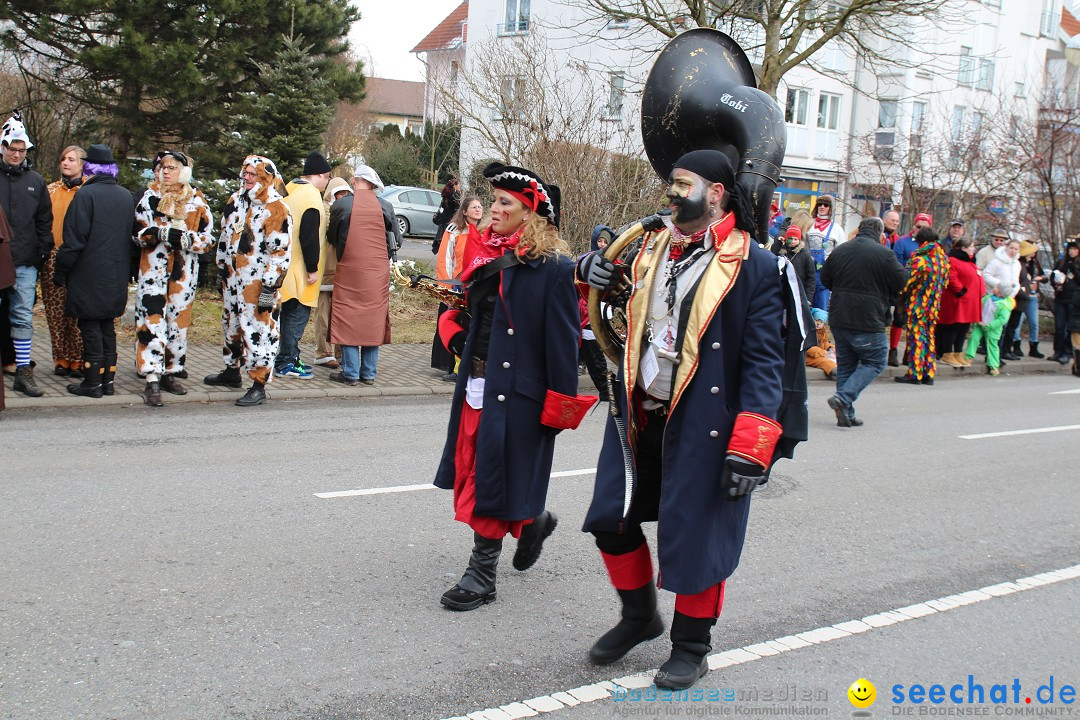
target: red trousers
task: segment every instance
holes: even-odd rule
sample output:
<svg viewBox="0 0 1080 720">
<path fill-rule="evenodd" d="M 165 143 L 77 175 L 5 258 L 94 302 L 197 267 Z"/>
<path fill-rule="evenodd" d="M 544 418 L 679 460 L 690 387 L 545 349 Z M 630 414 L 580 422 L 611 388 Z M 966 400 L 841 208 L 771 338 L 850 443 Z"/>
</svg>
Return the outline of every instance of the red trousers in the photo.
<svg viewBox="0 0 1080 720">
<path fill-rule="evenodd" d="M 488 539 L 500 539 L 509 534 L 516 538 L 520 536 L 522 528 L 533 520 L 517 521 L 509 521 L 475 514 L 476 496 L 476 440 L 482 412 L 471 407 L 467 402 L 463 403 L 455 453 L 455 466 L 454 501 L 455 519 L 468 525 L 477 533 Z"/>
</svg>

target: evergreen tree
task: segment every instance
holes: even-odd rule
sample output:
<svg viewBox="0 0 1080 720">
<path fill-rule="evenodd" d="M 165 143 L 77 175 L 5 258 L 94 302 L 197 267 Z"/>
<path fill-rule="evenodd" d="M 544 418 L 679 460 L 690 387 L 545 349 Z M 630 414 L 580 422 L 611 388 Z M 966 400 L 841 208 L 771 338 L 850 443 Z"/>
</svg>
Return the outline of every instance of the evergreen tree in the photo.
<svg viewBox="0 0 1080 720">
<path fill-rule="evenodd" d="M 335 90 L 331 81 L 323 75 L 316 58 L 311 55 L 311 48 L 302 44 L 303 37 L 286 38 L 272 63 L 259 65 L 258 81 L 262 90 L 254 95 L 241 129 L 242 143 L 249 151 L 261 154 L 274 160 L 286 181 L 300 174 L 304 157 L 313 150 L 321 150 L 322 138 L 332 119 L 336 100 Z"/>
</svg>

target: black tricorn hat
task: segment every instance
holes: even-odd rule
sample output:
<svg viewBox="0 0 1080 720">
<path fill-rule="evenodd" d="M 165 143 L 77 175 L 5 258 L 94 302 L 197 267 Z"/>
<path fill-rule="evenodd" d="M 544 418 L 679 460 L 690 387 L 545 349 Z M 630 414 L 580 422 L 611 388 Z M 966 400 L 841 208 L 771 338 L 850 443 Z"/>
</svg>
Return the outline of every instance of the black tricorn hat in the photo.
<svg viewBox="0 0 1080 720">
<path fill-rule="evenodd" d="M 94 164 L 107 165 L 115 163 L 111 150 L 107 145 L 101 144 L 91 144 L 88 149 L 85 162 Z"/>
<path fill-rule="evenodd" d="M 545 183 L 536 173 L 520 167 L 503 165 L 502 163 L 494 162 L 486 166 L 481 173 L 490 182 L 493 187 L 510 193 L 541 216 L 546 218 L 557 227 L 559 226 L 561 193 L 558 186 Z"/>
</svg>

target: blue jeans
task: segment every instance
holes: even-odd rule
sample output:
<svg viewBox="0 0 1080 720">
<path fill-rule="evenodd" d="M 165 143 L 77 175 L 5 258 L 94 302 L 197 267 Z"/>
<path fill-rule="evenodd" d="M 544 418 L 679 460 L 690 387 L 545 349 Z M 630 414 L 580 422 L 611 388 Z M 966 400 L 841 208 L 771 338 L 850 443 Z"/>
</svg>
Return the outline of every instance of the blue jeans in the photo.
<svg viewBox="0 0 1080 720">
<path fill-rule="evenodd" d="M 299 343 L 309 320 L 312 308 L 302 304 L 294 298 L 289 300 L 282 304 L 280 315 L 280 347 L 276 362 L 276 369 L 282 371 L 289 364 L 297 365 L 299 361 Z"/>
<path fill-rule="evenodd" d="M 1039 330 L 1038 323 L 1039 298 L 1037 294 L 1030 294 L 1026 302 L 1021 306 L 1028 323 L 1028 340 L 1033 343 L 1038 341 Z M 1022 318 L 1014 333 L 1014 341 L 1020 341 L 1021 337 L 1020 328 L 1023 322 Z"/>
<path fill-rule="evenodd" d="M 888 351 L 888 337 L 884 331 L 876 332 L 856 332 L 831 327 L 835 343 L 837 365 L 836 396 L 851 407 L 851 414 L 854 415 L 854 403 L 863 390 L 879 376 L 885 368 Z"/>
<path fill-rule="evenodd" d="M 348 346 L 341 346 L 342 357 L 341 362 L 343 376 L 348 379 L 374 380 L 376 375 L 376 369 L 379 351 L 379 346 L 366 347 Z"/>
<path fill-rule="evenodd" d="M 10 293 L 9 297 L 11 336 L 13 340 L 31 340 L 33 333 L 33 307 L 36 297 L 36 286 L 38 274 L 37 268 L 33 266 L 15 266 L 16 283 Z"/>
</svg>

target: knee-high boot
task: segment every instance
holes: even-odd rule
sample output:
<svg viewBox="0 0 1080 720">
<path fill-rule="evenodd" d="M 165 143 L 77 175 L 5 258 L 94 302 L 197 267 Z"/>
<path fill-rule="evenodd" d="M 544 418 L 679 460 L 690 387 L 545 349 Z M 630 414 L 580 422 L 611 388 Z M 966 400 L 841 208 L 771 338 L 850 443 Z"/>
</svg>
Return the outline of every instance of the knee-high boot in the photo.
<svg viewBox="0 0 1080 720">
<path fill-rule="evenodd" d="M 590 659 L 597 664 L 608 664 L 621 658 L 637 645 L 660 636 L 664 630 L 664 625 L 657 612 L 657 596 L 650 553 L 647 544 L 643 542 L 640 546 L 631 552 L 618 555 L 601 552 L 611 581 L 622 602 L 621 619 L 615 626 L 596 641 L 589 651 Z"/>
<path fill-rule="evenodd" d="M 495 586 L 497 566 L 503 543 L 502 537 L 494 541 L 474 532 L 474 545 L 466 571 L 459 582 L 442 595 L 441 604 L 452 610 L 464 611 L 473 609 L 496 600 L 496 590 Z"/>
<path fill-rule="evenodd" d="M 116 354 L 104 356 L 102 371 L 102 391 L 104 395 L 115 395 L 115 386 L 114 381 L 117 365 L 118 358 Z"/>
<path fill-rule="evenodd" d="M 716 618 L 694 618 L 676 611 L 673 618 L 670 635 L 672 642 L 672 652 L 670 657 L 660 668 L 655 677 L 655 683 L 657 687 L 673 689 L 687 689 L 708 672 L 708 662 L 706 658 L 711 650 L 711 630 L 716 622 Z"/>
<path fill-rule="evenodd" d="M 101 398 L 103 394 L 101 375 L 102 362 L 100 357 L 94 358 L 86 357 L 83 363 L 83 379 L 81 383 L 77 384 L 72 383 L 67 385 L 67 391 L 72 394 L 92 398 Z"/>
</svg>

